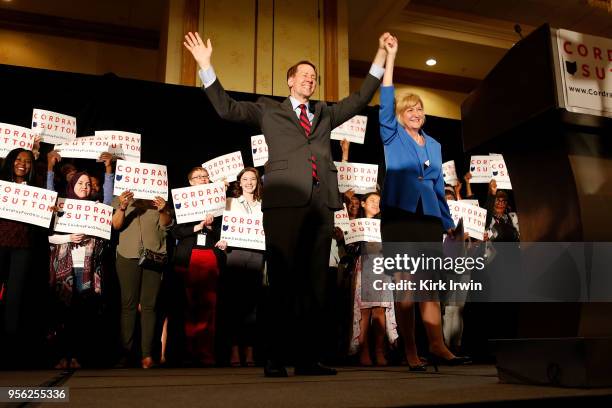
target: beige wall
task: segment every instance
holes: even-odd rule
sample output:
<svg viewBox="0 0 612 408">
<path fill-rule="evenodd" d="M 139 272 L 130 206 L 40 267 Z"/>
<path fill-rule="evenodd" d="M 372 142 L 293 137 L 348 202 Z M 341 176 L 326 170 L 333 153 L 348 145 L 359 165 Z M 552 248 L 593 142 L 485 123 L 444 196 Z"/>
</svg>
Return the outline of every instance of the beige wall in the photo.
<svg viewBox="0 0 612 408">
<path fill-rule="evenodd" d="M 308 59 L 320 67 L 321 61 L 322 28 L 319 22 L 318 12 L 320 0 L 285 0 L 281 1 L 263 0 L 237 0 L 225 3 L 212 0 L 201 0 L 200 25 L 200 33 L 204 39 L 210 38 L 213 45 L 213 55 L 212 60 L 215 70 L 226 89 L 236 91 L 285 96 L 288 92 L 286 81 L 286 70 L 294 63 L 302 59 Z M 180 39 L 175 33 L 182 24 L 179 11 L 181 0 L 177 0 L 171 7 L 169 30 L 169 51 Z M 180 72 L 180 58 L 168 52 L 167 72 Z M 176 78 L 167 74 L 166 81 L 171 82 Z M 320 94 L 316 91 L 315 98 Z M 172 14 L 173 6 L 176 12 Z"/>
<path fill-rule="evenodd" d="M 5 30 L 0 30 L 0 63 L 5 64 L 72 72 L 91 74 L 101 74 L 112 72 L 121 77 L 157 81 L 158 59 L 158 51 L 125 46 L 52 36 Z"/>
<path fill-rule="evenodd" d="M 257 29 L 256 54 L 255 93 L 272 95 L 272 84 L 274 76 L 273 71 L 274 64 L 273 61 L 273 50 L 274 46 L 273 37 L 274 30 L 273 23 L 273 0 L 259 0 L 259 8 L 257 16 Z"/>
<path fill-rule="evenodd" d="M 322 99 L 326 74 L 323 59 L 324 53 L 323 0 L 236 0 L 230 3 L 213 0 L 201 0 L 199 31 L 203 36 L 212 38 L 214 50 L 213 64 L 226 89 L 237 91 L 282 96 L 287 96 L 286 71 L 289 66 L 301 59 L 309 59 L 318 66 L 321 79 L 314 98 Z M 177 84 L 181 83 L 181 70 L 184 32 L 183 25 L 185 0 L 169 0 L 167 12 L 164 17 L 161 51 L 53 36 L 0 29 L 0 63 L 90 74 L 101 74 L 112 72 L 122 77 L 155 81 L 162 79 L 165 83 Z M 338 94 L 341 98 L 348 95 L 350 87 L 348 72 L 348 0 L 338 0 Z"/>
<path fill-rule="evenodd" d="M 255 11 L 256 13 L 255 0 L 233 0 L 232 2 L 204 1 L 204 14 L 201 18 L 203 26 L 201 34 L 204 38 L 210 38 L 213 45 L 213 65 L 223 84 L 226 89 L 239 90 L 246 92 L 254 92 L 256 24 Z"/>
<path fill-rule="evenodd" d="M 325 77 L 324 57 L 323 0 L 240 0 L 224 3 L 212 0 L 201 0 L 199 32 L 204 39 L 210 38 L 213 45 L 213 63 L 215 70 L 226 89 L 243 92 L 282 96 L 287 96 L 286 70 L 298 60 L 307 59 L 317 65 L 321 78 L 317 91 L 313 97 L 321 99 Z M 165 62 L 165 82 L 170 83 L 180 83 L 184 0 L 171 0 L 168 16 L 167 55 Z M 349 88 L 348 69 L 348 0 L 338 0 L 339 95 L 346 96 Z M 200 83 L 196 74 L 196 83 Z"/>
<path fill-rule="evenodd" d="M 273 70 L 274 76 L 272 94 L 286 96 L 289 92 L 287 87 L 286 72 L 290 66 L 301 60 L 308 60 L 315 64 L 319 69 L 321 76 L 324 75 L 322 64 L 322 47 L 320 43 L 321 37 L 320 32 L 323 28 L 319 26 L 318 12 L 319 4 L 318 0 L 284 0 L 275 2 L 274 34 L 273 38 L 274 46 Z M 319 99 L 319 92 L 323 89 L 320 82 L 313 99 Z"/>
<path fill-rule="evenodd" d="M 425 112 L 430 115 L 454 119 L 461 119 L 461 112 L 460 110 L 461 104 L 468 94 L 463 93 L 418 87 L 402 84 L 395 84 L 397 94 L 405 92 L 412 92 L 420 95 L 425 105 Z M 360 78 L 350 77 L 351 89 L 353 91 L 358 89 L 363 79 Z M 379 104 L 379 92 L 377 92 L 369 105 L 375 105 Z"/>
</svg>

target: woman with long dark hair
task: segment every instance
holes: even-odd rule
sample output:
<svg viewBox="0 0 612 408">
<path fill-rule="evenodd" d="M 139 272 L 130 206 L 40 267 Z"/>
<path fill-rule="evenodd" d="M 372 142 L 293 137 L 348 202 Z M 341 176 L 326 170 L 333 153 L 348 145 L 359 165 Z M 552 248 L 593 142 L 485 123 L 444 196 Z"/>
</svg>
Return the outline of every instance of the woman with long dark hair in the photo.
<svg viewBox="0 0 612 408">
<path fill-rule="evenodd" d="M 349 352 L 353 354 L 359 352 L 359 361 L 362 366 L 371 366 L 373 363 L 371 358 L 372 354 L 370 348 L 370 337 L 374 338 L 374 357 L 378 366 L 387 366 L 387 360 L 385 354 L 385 338 L 387 338 L 390 345 L 394 345 L 398 337 L 392 298 L 389 293 L 374 292 L 366 286 L 362 288 L 362 273 L 366 259 L 380 256 L 381 250 L 381 244 L 376 242 L 359 242 L 351 245 L 356 247 L 357 260 L 353 274 L 354 283 L 353 326 Z M 380 218 L 380 194 L 376 192 L 371 192 L 364 195 L 360 203 L 361 207 L 359 212 L 360 218 Z M 389 281 L 391 279 L 387 276 L 382 278 Z M 372 329 L 374 336 L 369 336 Z"/>
<path fill-rule="evenodd" d="M 46 229 L 25 223 L 6 219 L 0 219 L 0 278 L 2 282 L 1 297 L 4 304 L 4 334 L 6 342 L 4 349 L 8 358 L 19 358 L 17 350 L 21 344 L 19 336 L 23 325 L 24 296 L 26 292 L 28 283 L 31 278 L 31 271 L 36 260 L 42 261 L 46 256 L 44 244 L 41 244 L 46 236 Z M 36 179 L 35 174 L 34 156 L 32 151 L 19 148 L 9 152 L 0 171 L 0 180 L 21 184 L 33 185 Z"/>
<path fill-rule="evenodd" d="M 238 248 L 228 248 L 224 284 L 224 291 L 228 309 L 227 323 L 231 345 L 230 365 L 238 368 L 241 364 L 241 354 L 246 366 L 255 366 L 253 347 L 255 343 L 256 323 L 256 311 L 261 292 L 263 280 L 264 256 L 262 251 Z M 261 198 L 262 184 L 258 169 L 251 167 L 246 167 L 238 175 L 232 195 L 227 201 L 226 210 L 248 214 L 262 214 L 261 207 Z"/>
</svg>

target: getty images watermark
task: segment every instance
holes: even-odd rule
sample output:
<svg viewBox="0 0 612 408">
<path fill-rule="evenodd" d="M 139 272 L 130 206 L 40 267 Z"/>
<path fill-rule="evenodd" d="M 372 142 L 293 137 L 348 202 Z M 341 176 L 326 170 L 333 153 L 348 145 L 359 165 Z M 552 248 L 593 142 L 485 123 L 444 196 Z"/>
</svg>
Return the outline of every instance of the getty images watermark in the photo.
<svg viewBox="0 0 612 408">
<path fill-rule="evenodd" d="M 486 302 L 612 302 L 612 276 L 609 272 L 612 261 L 612 242 L 577 242 L 499 243 L 485 242 L 471 243 L 447 243 L 367 243 L 362 245 L 361 260 L 361 278 L 362 302 L 410 300 L 415 301 L 443 300 Z"/>
<path fill-rule="evenodd" d="M 460 280 L 452 279 L 452 275 L 461 275 L 475 271 L 483 271 L 486 265 L 486 260 L 484 256 L 476 257 L 454 257 L 426 256 L 422 253 L 417 258 L 404 253 L 389 257 L 380 256 L 372 258 L 372 273 L 379 275 L 385 273 L 400 274 L 400 276 L 406 274 L 414 275 L 418 272 L 424 273 L 435 272 L 444 272 L 450 275 L 448 280 L 440 278 L 436 280 L 428 278 L 415 280 L 405 279 L 390 282 L 382 279 L 375 279 L 372 284 L 374 289 L 379 291 L 384 290 L 394 291 L 398 290 L 421 291 L 453 291 L 458 290 L 483 291 L 482 283 L 471 280 L 467 282 Z"/>
</svg>

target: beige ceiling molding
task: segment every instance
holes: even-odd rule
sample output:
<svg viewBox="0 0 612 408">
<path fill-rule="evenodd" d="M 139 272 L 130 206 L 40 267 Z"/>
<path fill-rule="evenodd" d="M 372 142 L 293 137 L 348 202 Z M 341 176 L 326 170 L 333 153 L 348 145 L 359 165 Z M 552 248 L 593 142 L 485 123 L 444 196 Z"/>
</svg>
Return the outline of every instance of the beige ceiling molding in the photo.
<svg viewBox="0 0 612 408">
<path fill-rule="evenodd" d="M 358 32 L 364 29 L 368 30 L 374 28 L 378 31 L 383 31 L 387 30 L 389 25 L 402 11 L 410 2 L 409 0 L 379 0 L 375 1 L 367 0 L 352 0 L 348 2 L 351 18 L 349 22 L 353 32 Z"/>
<path fill-rule="evenodd" d="M 424 6 L 408 5 L 393 22 L 392 29 L 397 32 L 409 32 L 428 36 L 453 40 L 499 48 L 508 49 L 519 39 L 518 35 L 514 30 L 515 23 L 506 21 L 487 18 L 465 13 L 450 11 L 446 9 Z M 523 37 L 527 35 L 535 28 L 521 24 Z"/>
</svg>

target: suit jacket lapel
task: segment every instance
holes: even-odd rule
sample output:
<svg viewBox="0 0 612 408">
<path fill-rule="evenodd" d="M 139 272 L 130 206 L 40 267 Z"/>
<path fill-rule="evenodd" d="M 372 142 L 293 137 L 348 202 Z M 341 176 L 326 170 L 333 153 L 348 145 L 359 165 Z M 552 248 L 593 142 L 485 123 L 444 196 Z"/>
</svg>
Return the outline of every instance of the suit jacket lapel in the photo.
<svg viewBox="0 0 612 408">
<path fill-rule="evenodd" d="M 429 137 L 423 133 L 423 135 L 426 140 L 425 147 L 426 148 L 427 156 L 429 161 L 429 165 L 426 170 L 425 168 L 424 171 L 424 176 L 426 172 L 427 173 L 428 173 L 433 170 L 432 168 L 433 154 L 432 145 L 431 141 L 427 140 Z"/>
<path fill-rule="evenodd" d="M 287 98 L 283 101 L 282 105 L 285 109 L 287 113 L 290 117 L 292 121 L 299 130 L 304 137 L 306 138 L 306 134 L 304 129 L 301 125 L 299 121 L 299 119 L 292 107 L 292 106 L 291 102 L 289 98 Z"/>
</svg>

